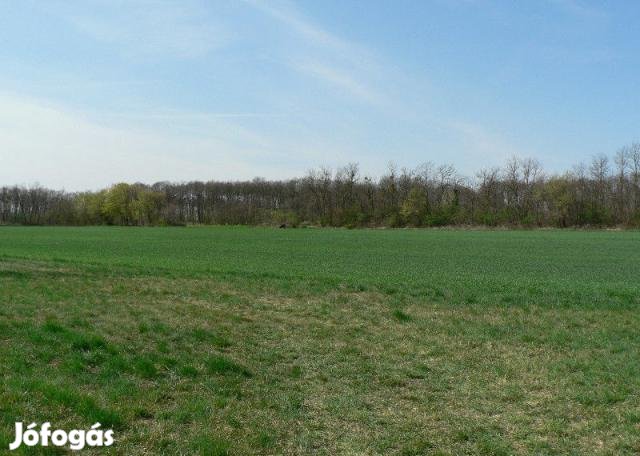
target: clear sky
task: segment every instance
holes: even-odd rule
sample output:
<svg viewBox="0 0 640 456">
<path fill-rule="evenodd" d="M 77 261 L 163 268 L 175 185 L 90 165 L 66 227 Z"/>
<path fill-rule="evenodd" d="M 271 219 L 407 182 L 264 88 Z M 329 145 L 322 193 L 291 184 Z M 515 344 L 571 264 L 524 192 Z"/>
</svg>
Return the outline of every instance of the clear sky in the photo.
<svg viewBox="0 0 640 456">
<path fill-rule="evenodd" d="M 598 153 L 612 154 L 618 147 L 640 138 L 640 2 L 625 0 L 302 0 L 298 1 L 274 0 L 80 0 L 0 1 L 0 185 L 37 183 L 66 190 L 95 189 L 119 181 L 210 180 L 295 177 L 318 165 L 334 167 L 358 161 L 364 174 L 380 175 L 389 161 L 411 168 L 425 161 L 454 164 L 463 174 L 471 175 L 480 168 L 498 165 L 512 155 L 537 157 L 548 171 L 561 171 Z"/>
</svg>

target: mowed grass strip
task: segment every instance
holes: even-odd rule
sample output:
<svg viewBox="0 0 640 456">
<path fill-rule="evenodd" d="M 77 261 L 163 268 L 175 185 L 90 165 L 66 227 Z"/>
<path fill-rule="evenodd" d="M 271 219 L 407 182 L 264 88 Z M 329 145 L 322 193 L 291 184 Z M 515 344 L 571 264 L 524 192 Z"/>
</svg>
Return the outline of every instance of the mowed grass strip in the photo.
<svg viewBox="0 0 640 456">
<path fill-rule="evenodd" d="M 22 230 L 0 228 L 0 406 L 0 447 L 7 448 L 15 421 L 50 421 L 62 429 L 85 428 L 98 421 L 116 430 L 116 444 L 107 454 L 633 454 L 640 452 L 640 346 L 637 271 L 628 258 L 639 253 L 637 233 L 409 231 L 362 231 L 304 230 L 283 234 L 276 230 L 223 228 L 201 229 L 27 229 L 35 242 L 27 245 Z M 304 249 L 296 239 L 307 239 L 312 253 L 309 264 L 295 269 L 263 254 L 267 251 Z M 344 237 L 370 245 L 368 235 L 378 244 L 374 254 L 361 251 L 377 268 L 359 267 L 359 248 L 349 247 Z M 560 247 L 567 257 L 551 274 L 541 267 Z M 494 257 L 483 271 L 476 253 L 485 262 L 488 250 Z M 180 253 L 200 246 L 200 258 Z M 163 236 L 180 239 L 179 248 L 165 242 Z M 577 251 L 593 262 L 580 263 Z M 252 258 L 242 240 L 258 253 Z M 497 240 L 506 238 L 502 256 Z M 293 247 L 282 240 L 293 237 Z"/>
</svg>

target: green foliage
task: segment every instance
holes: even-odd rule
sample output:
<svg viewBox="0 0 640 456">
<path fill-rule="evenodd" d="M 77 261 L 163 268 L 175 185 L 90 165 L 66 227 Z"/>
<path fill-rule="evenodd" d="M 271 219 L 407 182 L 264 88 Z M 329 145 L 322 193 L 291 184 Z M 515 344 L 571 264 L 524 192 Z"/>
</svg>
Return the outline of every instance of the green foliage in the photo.
<svg viewBox="0 0 640 456">
<path fill-rule="evenodd" d="M 359 176 L 357 164 L 351 164 L 334 172 L 330 169 L 311 170 L 304 178 L 279 181 L 260 179 L 242 182 L 194 182 L 181 183 L 159 182 L 152 185 L 119 183 L 99 192 L 70 193 L 38 187 L 0 187 L 0 224 L 48 225 L 123 225 L 127 226 L 248 225 L 324 226 L 337 227 L 405 227 L 474 225 L 532 227 L 638 227 L 638 212 L 640 208 L 640 144 L 635 144 L 618 152 L 614 161 L 618 169 L 613 172 L 606 157 L 595 157 L 588 167 L 582 165 L 561 175 L 545 175 L 539 163 L 533 159 L 511 158 L 504 167 L 479 171 L 476 181 L 459 175 L 451 165 L 434 166 L 428 163 L 412 170 L 392 166 L 378 180 Z"/>
<path fill-rule="evenodd" d="M 102 193 L 100 198 L 96 201 L 100 203 L 100 213 L 103 219 L 107 224 L 120 225 L 154 225 L 163 224 L 162 214 L 162 210 L 165 204 L 165 195 L 160 192 L 153 191 L 143 186 L 121 183 L 113 186 L 108 190 Z"/>
<path fill-rule="evenodd" d="M 405 201 L 402 203 L 401 214 L 405 222 L 406 223 L 411 226 L 421 226 L 425 223 L 428 213 L 428 199 L 424 188 L 415 185 L 410 191 Z"/>
<path fill-rule="evenodd" d="M 367 221 L 367 216 L 362 212 L 360 207 L 356 204 L 352 204 L 351 206 L 339 213 L 340 222 L 340 226 L 351 228 L 361 227 L 365 225 Z"/>
<path fill-rule="evenodd" d="M 106 193 L 105 198 L 101 210 L 108 224 L 129 225 L 133 219 L 133 207 L 132 203 L 135 196 L 134 189 L 129 184 L 123 183 L 112 186 Z"/>
<path fill-rule="evenodd" d="M 131 209 L 133 220 L 139 225 L 157 225 L 162 223 L 162 210 L 165 198 L 163 193 L 148 190 L 140 187 L 136 192 L 136 197 L 131 203 Z"/>
<path fill-rule="evenodd" d="M 278 210 L 272 210 L 265 218 L 263 221 L 267 224 L 272 224 L 279 225 L 284 224 L 290 227 L 298 227 L 301 221 L 299 217 L 296 213 L 292 211 Z"/>
<path fill-rule="evenodd" d="M 90 193 L 92 192 L 80 193 L 75 200 L 76 211 L 78 215 L 78 223 L 84 225 L 97 225 L 103 223 L 103 208 L 105 201 L 106 191 L 99 191 L 101 192 Z"/>
</svg>

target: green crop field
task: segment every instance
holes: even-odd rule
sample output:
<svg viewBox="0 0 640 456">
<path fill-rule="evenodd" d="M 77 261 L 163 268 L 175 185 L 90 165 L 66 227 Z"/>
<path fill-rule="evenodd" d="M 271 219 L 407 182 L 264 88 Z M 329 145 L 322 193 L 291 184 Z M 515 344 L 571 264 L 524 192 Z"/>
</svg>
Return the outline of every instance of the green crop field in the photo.
<svg viewBox="0 0 640 456">
<path fill-rule="evenodd" d="M 369 230 L 240 228 L 0 227 L 0 447 L 4 452 L 13 437 L 14 422 L 50 422 L 58 429 L 88 429 L 95 421 L 115 430 L 116 444 L 105 452 L 130 455 L 171 454 L 450 454 L 638 454 L 640 442 L 640 232 L 589 231 Z"/>
</svg>

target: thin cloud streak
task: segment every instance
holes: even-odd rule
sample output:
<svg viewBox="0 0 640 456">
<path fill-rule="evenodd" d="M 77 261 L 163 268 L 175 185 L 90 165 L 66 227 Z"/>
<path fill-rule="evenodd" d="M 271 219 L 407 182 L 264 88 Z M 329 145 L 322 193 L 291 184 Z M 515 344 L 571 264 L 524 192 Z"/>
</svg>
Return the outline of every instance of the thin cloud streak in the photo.
<svg viewBox="0 0 640 456">
<path fill-rule="evenodd" d="M 367 102 L 375 104 L 380 104 L 383 99 L 381 95 L 354 78 L 351 74 L 321 63 L 310 61 L 294 65 L 297 70 L 308 74 L 324 81 L 345 91 L 355 97 Z"/>
<path fill-rule="evenodd" d="M 196 7 L 196 3 L 188 2 L 188 4 L 151 1 L 128 2 L 125 7 L 109 9 L 105 15 L 92 11 L 69 13 L 66 18 L 76 29 L 98 41 L 118 47 L 123 55 L 130 57 L 150 57 L 169 56 L 181 59 L 192 59 L 204 56 L 216 49 L 223 47 L 229 40 L 231 36 L 230 32 L 220 24 L 212 24 L 212 18 L 207 16 L 204 9 Z M 89 3 L 100 6 L 106 4 L 99 2 Z"/>
<path fill-rule="evenodd" d="M 322 46 L 327 46 L 337 50 L 340 49 L 346 50 L 352 47 L 349 43 L 324 30 L 303 17 L 296 12 L 291 4 L 285 8 L 277 8 L 265 1 L 255 0 L 242 0 L 246 3 L 264 12 L 283 23 L 315 45 Z"/>
<path fill-rule="evenodd" d="M 108 116 L 103 113 L 88 113 L 72 109 L 58 103 L 0 92 L 0 181 L 5 185 L 39 183 L 48 187 L 76 191 L 101 188 L 119 181 L 152 183 L 157 181 L 224 180 L 244 180 L 259 176 L 271 179 L 297 177 L 308 168 L 308 163 L 318 163 L 323 160 L 346 161 L 340 157 L 354 156 L 353 152 L 332 144 L 306 139 L 304 148 L 300 148 L 301 138 L 295 137 L 283 139 L 262 135 L 253 130 L 215 115 L 183 112 L 168 113 L 157 116 L 140 116 L 139 122 L 127 122 L 128 114 Z"/>
<path fill-rule="evenodd" d="M 547 0 L 553 5 L 560 8 L 573 16 L 581 19 L 596 20 L 602 20 L 607 19 L 607 15 L 601 10 L 591 5 L 587 5 L 577 0 Z"/>
<path fill-rule="evenodd" d="M 300 72 L 322 80 L 331 85 L 342 88 L 344 92 L 362 101 L 377 104 L 386 98 L 381 92 L 366 76 L 370 74 L 381 74 L 382 65 L 377 63 L 371 52 L 362 47 L 347 41 L 325 30 L 300 14 L 290 3 L 284 4 L 280 7 L 276 7 L 271 3 L 264 2 L 257 0 L 243 0 L 248 4 L 272 17 L 283 24 L 290 30 L 298 35 L 315 49 L 315 55 L 312 59 L 295 57 L 291 59 L 291 67 Z"/>
<path fill-rule="evenodd" d="M 265 1 L 255 0 L 243 0 L 248 4 L 264 12 L 284 24 L 291 30 L 317 49 L 324 49 L 330 56 L 318 51 L 315 59 L 307 58 L 291 59 L 290 66 L 299 71 L 338 89 L 355 99 L 383 109 L 386 115 L 404 119 L 408 122 L 414 122 L 420 118 L 421 128 L 429 128 L 442 132 L 448 132 L 468 153 L 473 166 L 464 166 L 465 170 L 471 170 L 476 166 L 486 164 L 487 158 L 496 164 L 513 155 L 522 155 L 522 150 L 497 133 L 492 132 L 483 125 L 481 120 L 463 121 L 435 111 L 424 111 L 429 100 L 422 100 L 417 106 L 414 99 L 407 98 L 406 94 L 415 92 L 406 88 L 414 85 L 415 81 L 409 81 L 402 72 L 394 71 L 393 65 L 375 58 L 373 53 L 365 48 L 349 42 L 327 31 L 299 13 L 290 2 L 281 3 L 279 8 Z M 403 86 L 402 93 L 389 90 L 393 86 Z M 368 75 L 376 75 L 378 84 L 373 84 Z M 380 89 L 381 82 L 388 90 Z M 465 3 L 477 3 L 465 0 Z"/>
</svg>

